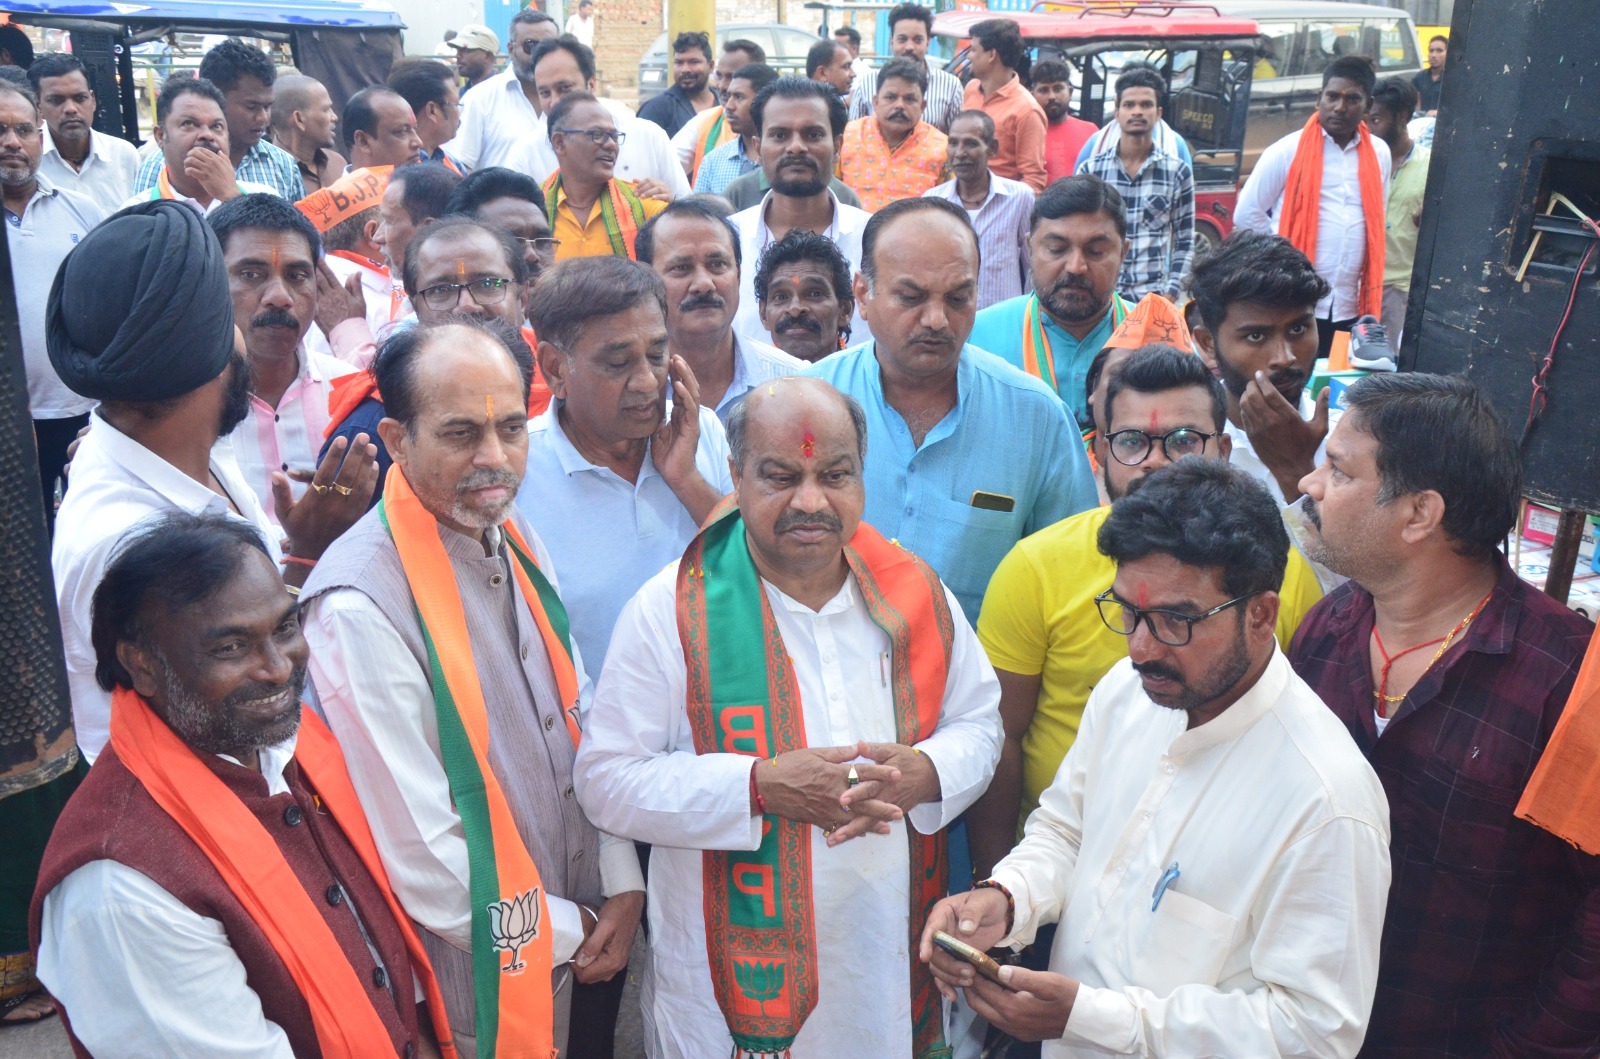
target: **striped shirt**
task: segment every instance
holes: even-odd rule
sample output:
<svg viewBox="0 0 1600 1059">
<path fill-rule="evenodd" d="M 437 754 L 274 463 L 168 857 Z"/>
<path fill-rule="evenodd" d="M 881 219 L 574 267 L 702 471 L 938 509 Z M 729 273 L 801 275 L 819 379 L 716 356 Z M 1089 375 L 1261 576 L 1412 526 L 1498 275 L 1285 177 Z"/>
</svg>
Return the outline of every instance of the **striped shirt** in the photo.
<svg viewBox="0 0 1600 1059">
<path fill-rule="evenodd" d="M 224 448 L 230 451 L 250 489 L 255 493 L 268 519 L 274 526 L 281 524 L 272 499 L 271 474 L 275 471 L 314 468 L 330 421 L 329 400 L 333 379 L 356 372 L 356 368 L 330 356 L 314 352 L 302 345 L 298 353 L 299 371 L 275 408 L 251 393 L 249 416 L 221 441 Z M 307 485 L 291 481 L 291 492 L 296 499 L 303 495 Z"/>
<path fill-rule="evenodd" d="M 234 170 L 242 188 L 246 184 L 264 185 L 292 203 L 306 196 L 297 161 L 291 154 L 263 139 L 247 151 Z M 164 155 L 158 150 L 142 160 L 135 182 L 135 192 L 145 191 L 155 185 L 160 171 L 165 162 Z"/>
<path fill-rule="evenodd" d="M 758 161 L 750 157 L 745 151 L 743 137 L 735 136 L 732 140 L 722 143 L 704 156 L 694 182 L 694 192 L 699 193 L 722 194 L 723 190 L 735 179 L 760 168 Z"/>
<path fill-rule="evenodd" d="M 932 61 L 924 59 L 929 69 L 929 81 L 922 120 L 948 134 L 950 124 L 963 108 L 963 86 L 957 77 L 933 66 Z M 848 102 L 848 117 L 853 120 L 871 115 L 877 88 L 878 71 L 874 70 L 865 75 L 857 78 Z"/>
<path fill-rule="evenodd" d="M 980 309 L 1031 291 L 1032 282 L 1028 243 L 1030 219 L 1036 196 L 1026 184 L 991 174 L 989 195 L 976 211 L 967 209 L 961 201 L 956 180 L 947 181 L 927 191 L 924 197 L 940 197 L 952 202 L 966 210 L 978 234 L 981 261 L 978 288 L 978 305 Z"/>
</svg>

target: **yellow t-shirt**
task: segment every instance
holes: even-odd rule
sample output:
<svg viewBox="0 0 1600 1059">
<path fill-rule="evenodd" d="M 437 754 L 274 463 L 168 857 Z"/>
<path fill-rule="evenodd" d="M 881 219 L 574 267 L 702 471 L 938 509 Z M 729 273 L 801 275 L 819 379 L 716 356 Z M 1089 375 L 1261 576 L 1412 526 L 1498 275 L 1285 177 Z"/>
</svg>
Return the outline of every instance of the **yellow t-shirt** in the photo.
<svg viewBox="0 0 1600 1059">
<path fill-rule="evenodd" d="M 1020 541 L 1000 564 L 989 583 L 977 625 L 979 637 L 994 668 L 1022 675 L 1041 675 L 1041 688 L 1036 713 L 1023 738 L 1023 795 L 1019 825 L 1037 807 L 1040 794 L 1052 783 L 1063 758 L 1076 737 L 1085 704 L 1097 681 L 1127 653 L 1127 638 L 1105 628 L 1092 599 L 1112 585 L 1116 565 L 1097 548 L 1097 533 L 1112 509 L 1104 506 L 1064 519 Z M 1298 551 L 1291 548 L 1283 585 L 1276 632 L 1280 645 L 1287 646 L 1304 615 L 1323 595 L 1314 573 Z"/>
<path fill-rule="evenodd" d="M 558 262 L 578 257 L 611 255 L 614 251 L 604 221 L 600 203 L 596 201 L 584 223 L 580 224 L 566 200 L 565 190 L 558 190 L 556 215 L 552 235 L 562 243 L 555 254 Z M 663 211 L 668 204 L 660 199 L 646 198 L 641 200 L 646 222 Z"/>
</svg>

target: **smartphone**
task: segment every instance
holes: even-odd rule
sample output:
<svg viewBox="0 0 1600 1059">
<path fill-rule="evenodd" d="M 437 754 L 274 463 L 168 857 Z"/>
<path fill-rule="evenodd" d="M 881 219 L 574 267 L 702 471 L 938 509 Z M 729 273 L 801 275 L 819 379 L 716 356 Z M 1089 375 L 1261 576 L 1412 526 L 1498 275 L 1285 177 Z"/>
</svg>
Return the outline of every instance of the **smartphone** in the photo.
<svg viewBox="0 0 1600 1059">
<path fill-rule="evenodd" d="M 1000 964 L 983 952 L 942 931 L 934 931 L 933 942 L 946 953 L 973 966 L 978 974 L 998 984 L 1004 985 L 1000 975 Z"/>
</svg>

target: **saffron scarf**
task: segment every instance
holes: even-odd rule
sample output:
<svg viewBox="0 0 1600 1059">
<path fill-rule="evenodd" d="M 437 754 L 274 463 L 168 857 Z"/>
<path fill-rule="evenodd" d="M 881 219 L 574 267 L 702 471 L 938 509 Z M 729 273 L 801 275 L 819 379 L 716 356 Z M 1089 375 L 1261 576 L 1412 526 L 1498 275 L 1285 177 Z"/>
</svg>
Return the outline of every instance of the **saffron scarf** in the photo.
<svg viewBox="0 0 1600 1059">
<path fill-rule="evenodd" d="M 1315 263 L 1316 259 L 1325 147 L 1319 115 L 1313 114 L 1300 135 L 1296 152 L 1290 166 L 1285 187 L 1280 233 Z M 1357 315 L 1380 315 L 1385 254 L 1385 200 L 1382 173 L 1367 125 L 1362 121 L 1357 130 L 1358 184 L 1362 201 L 1365 235 L 1365 254 L 1358 294 Z"/>
<path fill-rule="evenodd" d="M 726 122 L 725 109 L 719 105 L 716 109 L 716 117 L 707 123 L 708 128 L 704 136 L 697 138 L 694 151 L 689 179 L 692 184 L 697 177 L 699 169 L 706 155 L 719 146 L 731 139 L 734 135 Z"/>
<path fill-rule="evenodd" d="M 167 200 L 175 200 L 180 197 L 171 186 L 168 169 L 164 164 L 158 172 L 156 184 L 151 187 L 146 195 L 146 201 Z"/>
<path fill-rule="evenodd" d="M 1065 399 L 1060 392 L 1053 355 L 1048 335 L 1043 325 L 1042 310 L 1038 294 L 1030 294 L 1025 306 L 1022 337 L 1023 369 L 1026 373 L 1043 381 Z M 1119 294 L 1112 292 L 1111 317 L 1113 328 L 1119 327 L 1127 313 L 1127 306 Z M 1077 405 L 1074 401 L 1066 401 L 1069 407 Z"/>
<path fill-rule="evenodd" d="M 464 610 L 452 568 L 433 515 L 424 508 L 398 464 L 390 469 L 378 516 L 395 543 L 416 607 L 427 651 L 443 764 L 468 848 L 472 950 L 477 1043 L 479 1059 L 551 1059 L 553 1055 L 552 936 L 546 900 L 539 873 L 517 831 L 508 802 L 490 766 L 487 707 L 474 662 Z M 514 576 L 538 626 L 553 667 L 569 734 L 578 745 L 577 707 L 578 691 L 567 613 L 513 523 L 501 526 L 512 552 Z"/>
<path fill-rule="evenodd" d="M 352 251 L 338 250 L 329 250 L 326 255 L 340 258 L 379 275 L 390 284 L 390 297 L 389 322 L 393 323 L 398 317 L 406 296 L 403 289 L 393 282 L 390 269 L 385 265 Z"/>
<path fill-rule="evenodd" d="M 1516 808 L 1516 815 L 1552 833 L 1589 854 L 1600 854 L 1600 815 L 1594 808 L 1600 798 L 1600 635 L 1593 636 L 1562 715 Z"/>
<path fill-rule="evenodd" d="M 130 689 L 113 691 L 109 740 L 118 757 L 157 804 L 193 840 L 268 939 L 308 1005 L 319 1046 L 326 1059 L 394 1059 L 390 1038 L 370 997 L 368 984 L 354 970 L 332 931 L 268 831 L 226 784 Z M 445 1009 L 429 961 L 410 920 L 393 893 L 337 743 L 317 714 L 303 707 L 294 760 L 375 881 L 403 935 L 412 964 L 425 989 L 427 1005 L 445 1058 L 452 1059 L 456 1053 Z"/>
<path fill-rule="evenodd" d="M 740 512 L 727 500 L 687 549 L 677 574 L 678 628 L 687 664 L 687 707 L 697 753 L 737 753 L 763 759 L 807 745 L 797 680 L 750 553 Z M 811 826 L 769 814 L 762 819 L 762 842 L 756 851 L 707 851 L 703 855 L 707 947 L 715 994 L 739 1055 L 785 1055 L 819 999 L 812 891 Z M 872 620 L 890 637 L 897 740 L 911 746 L 932 734 L 941 712 L 953 641 L 953 623 L 942 585 L 927 565 L 862 522 L 844 551 Z M 946 893 L 948 868 L 944 834 L 922 836 L 909 827 L 911 900 L 908 942 L 914 1059 L 947 1059 L 952 1053 L 943 1038 L 941 1002 L 928 969 L 917 960 L 918 942 L 932 906 Z"/>
<path fill-rule="evenodd" d="M 635 242 L 638 230 L 646 221 L 643 203 L 630 182 L 614 178 L 607 183 L 606 194 L 600 195 L 598 203 L 614 255 L 636 259 Z M 559 170 L 548 178 L 543 186 L 549 226 L 555 230 L 559 198 L 563 193 L 562 178 Z"/>
</svg>

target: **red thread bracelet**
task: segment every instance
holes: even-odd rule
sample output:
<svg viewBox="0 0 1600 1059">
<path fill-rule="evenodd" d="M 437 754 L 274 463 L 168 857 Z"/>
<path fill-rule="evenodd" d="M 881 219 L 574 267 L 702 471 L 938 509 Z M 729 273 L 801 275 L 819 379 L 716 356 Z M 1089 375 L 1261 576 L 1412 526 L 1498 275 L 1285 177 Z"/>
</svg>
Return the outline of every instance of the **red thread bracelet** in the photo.
<svg viewBox="0 0 1600 1059">
<path fill-rule="evenodd" d="M 766 806 L 760 793 L 756 779 L 756 769 L 761 762 L 757 760 L 752 766 L 750 773 L 750 793 L 756 807 L 757 815 L 766 815 Z"/>
<path fill-rule="evenodd" d="M 291 564 L 302 565 L 306 567 L 311 568 L 316 565 L 317 560 L 311 559 L 285 554 L 282 560 L 283 564 Z"/>
</svg>

